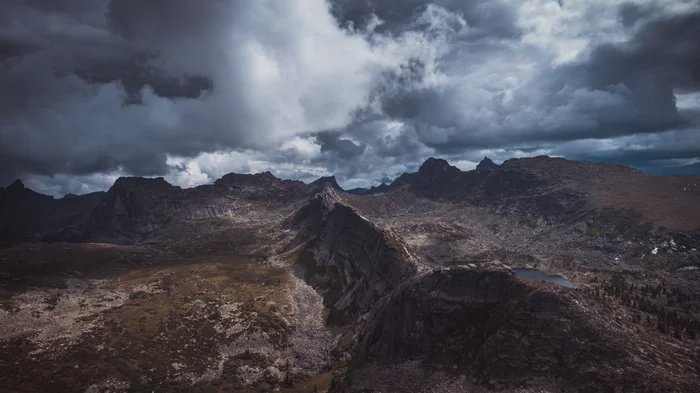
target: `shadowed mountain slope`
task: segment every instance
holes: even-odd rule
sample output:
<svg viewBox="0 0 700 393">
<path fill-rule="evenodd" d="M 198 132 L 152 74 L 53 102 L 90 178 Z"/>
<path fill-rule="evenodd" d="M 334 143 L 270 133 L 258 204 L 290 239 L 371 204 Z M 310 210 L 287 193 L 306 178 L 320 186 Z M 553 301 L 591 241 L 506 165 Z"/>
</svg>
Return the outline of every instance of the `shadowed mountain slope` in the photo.
<svg viewBox="0 0 700 393">
<path fill-rule="evenodd" d="M 388 384 L 381 372 L 372 372 L 373 362 L 403 364 L 418 370 L 420 364 L 430 364 L 433 370 L 447 369 L 452 373 L 464 372 L 479 384 L 506 391 L 523 386 L 561 384 L 564 391 L 587 392 L 612 392 L 622 385 L 629 392 L 654 391 L 691 391 L 699 387 L 697 377 L 691 373 L 693 356 L 689 351 L 676 351 L 668 347 L 659 355 L 685 365 L 659 364 L 645 355 L 638 344 L 653 345 L 654 340 L 646 335 L 638 335 L 610 322 L 610 316 L 624 320 L 625 316 L 579 293 L 554 286 L 540 285 L 517 279 L 509 269 L 497 265 L 478 270 L 461 267 L 440 270 L 408 280 L 380 302 L 359 323 L 354 350 L 355 355 L 369 363 L 348 375 L 344 383 L 338 381 L 334 392 L 362 391 L 363 386 Z M 428 391 L 429 387 L 421 384 L 409 386 L 399 379 L 389 381 L 392 391 Z"/>
</svg>

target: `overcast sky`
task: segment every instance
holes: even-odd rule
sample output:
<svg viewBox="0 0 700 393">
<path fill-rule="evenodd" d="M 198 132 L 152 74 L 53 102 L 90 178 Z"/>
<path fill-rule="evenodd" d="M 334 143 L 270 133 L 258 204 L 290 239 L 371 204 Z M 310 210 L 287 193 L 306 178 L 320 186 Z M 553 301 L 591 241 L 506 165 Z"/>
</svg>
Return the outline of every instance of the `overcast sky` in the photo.
<svg viewBox="0 0 700 393">
<path fill-rule="evenodd" d="M 279 177 L 307 180 L 334 173 L 343 187 L 368 186 L 415 169 L 427 156 L 443 157 L 462 169 L 472 169 L 484 155 L 498 162 L 509 158 L 543 154 L 598 161 L 613 161 L 644 168 L 691 164 L 700 160 L 700 0 L 619 1 L 615 0 L 331 0 L 3 0 L 0 24 L 0 186 L 20 177 L 32 189 L 55 195 L 106 190 L 119 175 L 164 176 L 172 183 L 185 187 L 208 183 L 228 172 L 251 173 L 269 170 Z"/>
</svg>

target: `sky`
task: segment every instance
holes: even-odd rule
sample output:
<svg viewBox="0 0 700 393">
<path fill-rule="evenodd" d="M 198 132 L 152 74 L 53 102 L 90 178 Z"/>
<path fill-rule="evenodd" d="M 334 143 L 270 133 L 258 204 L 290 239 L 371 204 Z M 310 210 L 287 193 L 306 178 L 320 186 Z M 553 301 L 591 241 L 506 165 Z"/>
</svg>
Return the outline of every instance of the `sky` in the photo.
<svg viewBox="0 0 700 393">
<path fill-rule="evenodd" d="M 309 181 L 333 173 L 344 188 L 375 185 L 414 170 L 429 156 L 445 158 L 462 170 L 472 169 L 485 155 L 496 161 L 543 154 L 583 160 L 616 162 L 655 172 L 700 161 L 700 0 L 619 1 L 615 0 L 326 0 L 4 0 L 0 21 L 0 186 L 20 177 L 29 188 L 56 196 L 107 190 L 118 176 L 163 176 L 173 184 L 188 187 L 209 183 L 229 172 L 252 173 L 270 171 L 279 177 Z"/>
</svg>

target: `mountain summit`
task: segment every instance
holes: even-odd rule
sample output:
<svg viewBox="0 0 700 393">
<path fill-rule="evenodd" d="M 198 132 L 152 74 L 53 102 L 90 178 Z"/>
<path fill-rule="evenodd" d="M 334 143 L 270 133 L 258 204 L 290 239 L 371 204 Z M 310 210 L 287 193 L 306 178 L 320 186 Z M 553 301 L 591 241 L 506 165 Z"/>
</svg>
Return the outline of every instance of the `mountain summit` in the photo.
<svg viewBox="0 0 700 393">
<path fill-rule="evenodd" d="M 330 176 L 327 176 L 321 177 L 309 184 L 312 185 L 321 185 L 328 184 L 334 189 L 339 190 L 343 190 L 339 185 L 334 175 Z"/>
<path fill-rule="evenodd" d="M 419 167 L 418 173 L 423 176 L 427 176 L 432 177 L 440 175 L 447 173 L 458 173 L 459 169 L 449 164 L 446 160 L 430 157 Z"/>
<path fill-rule="evenodd" d="M 483 157 L 485 158 L 476 166 L 475 170 L 478 171 L 491 171 L 499 168 L 499 165 L 495 164 L 492 160 L 487 157 Z"/>
</svg>

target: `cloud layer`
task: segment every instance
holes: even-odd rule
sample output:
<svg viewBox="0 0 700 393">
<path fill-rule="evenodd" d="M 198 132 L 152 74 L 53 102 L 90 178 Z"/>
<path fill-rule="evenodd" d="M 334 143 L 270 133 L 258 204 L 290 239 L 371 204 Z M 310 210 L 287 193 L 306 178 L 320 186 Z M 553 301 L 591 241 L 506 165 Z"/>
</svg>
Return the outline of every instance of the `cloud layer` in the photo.
<svg viewBox="0 0 700 393">
<path fill-rule="evenodd" d="M 347 0 L 261 1 L 115 0 L 8 0 L 0 22 L 0 185 L 21 176 L 30 186 L 55 195 L 104 189 L 117 175 L 163 175 L 183 187 L 206 183 L 226 173 L 271 170 L 279 176 L 308 180 L 334 172 L 344 187 L 369 186 L 413 168 L 430 155 L 444 156 L 468 170 L 485 154 L 497 161 L 516 156 L 547 154 L 579 159 L 614 161 L 645 168 L 700 161 L 700 7 L 696 1 L 568 1 Z"/>
</svg>

